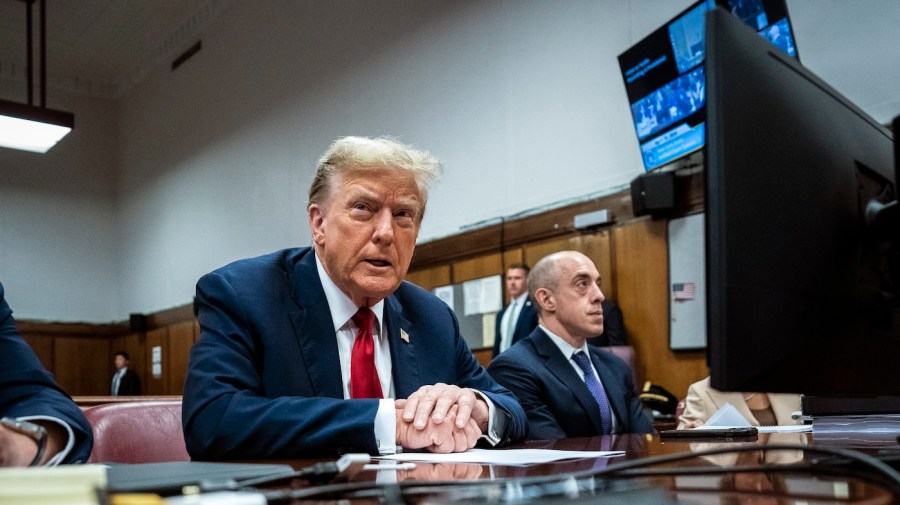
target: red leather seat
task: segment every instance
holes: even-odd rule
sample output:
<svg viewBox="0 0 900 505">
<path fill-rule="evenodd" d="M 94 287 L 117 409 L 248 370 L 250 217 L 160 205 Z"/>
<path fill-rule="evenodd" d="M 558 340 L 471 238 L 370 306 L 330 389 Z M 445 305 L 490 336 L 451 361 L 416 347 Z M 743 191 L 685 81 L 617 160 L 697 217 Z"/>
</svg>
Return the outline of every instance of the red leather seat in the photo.
<svg viewBox="0 0 900 505">
<path fill-rule="evenodd" d="M 85 410 L 84 413 L 92 427 L 94 439 L 93 449 L 88 463 L 106 462 L 129 463 L 147 463 L 190 460 L 185 445 L 181 420 L 182 404 L 180 400 L 144 401 L 136 401 L 98 405 Z"/>
<path fill-rule="evenodd" d="M 630 367 L 635 385 L 639 391 L 641 387 L 638 381 L 635 365 L 635 349 L 631 346 L 604 346 L 599 348 L 608 351 L 612 353 L 624 361 Z"/>
</svg>

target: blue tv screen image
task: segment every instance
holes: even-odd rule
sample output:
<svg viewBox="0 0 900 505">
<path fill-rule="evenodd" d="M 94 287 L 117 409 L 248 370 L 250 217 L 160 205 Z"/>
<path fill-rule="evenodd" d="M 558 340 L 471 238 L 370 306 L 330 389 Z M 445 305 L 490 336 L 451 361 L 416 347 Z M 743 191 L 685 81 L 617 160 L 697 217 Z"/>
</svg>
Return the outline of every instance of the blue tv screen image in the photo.
<svg viewBox="0 0 900 505">
<path fill-rule="evenodd" d="M 623 53 L 618 58 L 624 81 L 645 170 L 650 171 L 677 160 L 704 147 L 705 137 L 704 14 L 718 5 L 725 8 L 772 43 L 795 58 L 797 53 L 784 0 L 698 0 L 674 18 Z"/>
</svg>

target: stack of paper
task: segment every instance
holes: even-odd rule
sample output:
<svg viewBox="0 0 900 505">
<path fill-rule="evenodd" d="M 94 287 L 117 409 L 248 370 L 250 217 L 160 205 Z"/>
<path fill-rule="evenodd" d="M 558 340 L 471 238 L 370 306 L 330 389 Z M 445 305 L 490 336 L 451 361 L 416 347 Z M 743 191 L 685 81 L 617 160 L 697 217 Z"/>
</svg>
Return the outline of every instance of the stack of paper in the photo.
<svg viewBox="0 0 900 505">
<path fill-rule="evenodd" d="M 0 469 L 0 503 L 7 505 L 98 505 L 97 489 L 105 489 L 107 482 L 105 465 L 72 465 L 71 466 L 14 468 Z"/>
</svg>

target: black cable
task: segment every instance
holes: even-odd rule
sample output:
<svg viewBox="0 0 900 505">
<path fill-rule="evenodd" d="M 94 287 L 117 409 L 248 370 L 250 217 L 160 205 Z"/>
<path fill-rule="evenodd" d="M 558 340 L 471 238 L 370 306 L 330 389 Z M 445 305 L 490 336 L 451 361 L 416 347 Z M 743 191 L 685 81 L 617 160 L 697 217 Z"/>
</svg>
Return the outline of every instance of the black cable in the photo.
<svg viewBox="0 0 900 505">
<path fill-rule="evenodd" d="M 754 451 L 799 451 L 817 453 L 840 457 L 844 463 L 848 460 L 872 469 L 878 473 L 853 471 L 853 477 L 873 481 L 896 493 L 900 493 L 900 473 L 878 459 L 856 451 L 845 449 L 775 444 L 769 445 L 752 444 L 670 455 L 655 456 L 613 464 L 599 470 L 588 470 L 567 474 L 562 478 L 572 480 L 591 478 L 611 479 L 657 475 L 681 475 L 707 473 L 766 472 L 771 471 L 798 472 L 813 470 L 823 473 L 836 473 L 841 476 L 849 473 L 847 468 L 835 469 L 832 463 L 828 465 L 817 464 L 801 465 L 770 465 L 727 468 L 704 467 L 705 472 L 688 468 L 669 468 L 655 472 L 647 472 L 643 475 L 630 471 L 662 464 L 715 455 Z M 264 492 L 269 503 L 330 496 L 349 498 L 348 493 L 375 491 L 371 496 L 385 497 L 384 486 L 369 482 L 331 485 L 296 490 Z M 462 483 L 458 481 L 435 481 L 424 483 L 416 481 L 396 484 L 402 494 L 422 492 L 434 492 L 438 487 L 449 492 L 453 487 L 470 488 L 474 485 L 495 486 L 513 482 L 520 487 L 534 486 L 561 481 L 561 477 L 557 475 L 478 481 Z"/>
</svg>

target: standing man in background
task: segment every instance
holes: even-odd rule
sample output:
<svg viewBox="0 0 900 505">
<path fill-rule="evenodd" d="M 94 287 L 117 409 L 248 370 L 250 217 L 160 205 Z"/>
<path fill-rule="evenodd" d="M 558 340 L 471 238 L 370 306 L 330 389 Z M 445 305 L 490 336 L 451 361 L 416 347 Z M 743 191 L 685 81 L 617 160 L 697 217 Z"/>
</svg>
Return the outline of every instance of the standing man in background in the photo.
<svg viewBox="0 0 900 505">
<path fill-rule="evenodd" d="M 538 316 L 526 289 L 527 279 L 530 269 L 525 263 L 513 263 L 507 270 L 505 276 L 505 282 L 510 303 L 498 313 L 496 321 L 493 358 L 503 352 L 516 342 L 528 336 L 538 324 Z"/>
<path fill-rule="evenodd" d="M 130 357 L 128 353 L 124 351 L 118 351 L 115 356 L 115 365 L 117 369 L 112 378 L 111 391 L 111 396 L 136 396 L 141 394 L 141 385 L 139 376 L 133 371 L 129 369 Z"/>
</svg>

